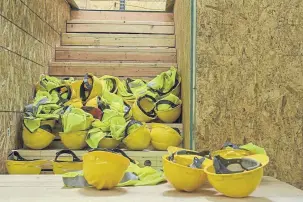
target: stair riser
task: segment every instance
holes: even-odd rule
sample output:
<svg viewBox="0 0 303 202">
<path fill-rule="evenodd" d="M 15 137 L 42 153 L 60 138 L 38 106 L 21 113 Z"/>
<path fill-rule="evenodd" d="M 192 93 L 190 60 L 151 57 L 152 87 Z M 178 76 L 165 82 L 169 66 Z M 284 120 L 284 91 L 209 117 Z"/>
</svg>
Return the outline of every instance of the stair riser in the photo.
<svg viewBox="0 0 303 202">
<path fill-rule="evenodd" d="M 161 13 L 141 12 L 126 12 L 106 11 L 71 11 L 71 19 L 92 20 L 115 20 L 136 21 L 150 21 L 169 22 L 173 22 L 173 13 Z"/>
<path fill-rule="evenodd" d="M 72 33 L 132 33 L 159 34 L 174 34 L 174 26 L 167 26 L 147 25 L 131 25 L 127 24 L 123 25 L 109 24 L 67 24 L 67 32 Z"/>
<path fill-rule="evenodd" d="M 81 67 L 72 66 L 74 67 L 59 66 L 53 67 L 51 66 L 49 70 L 49 75 L 54 76 L 82 76 L 86 74 L 87 73 L 91 73 L 97 76 L 109 75 L 116 76 L 136 77 L 140 77 L 155 76 L 165 71 L 169 70 L 169 67 L 162 67 L 158 68 L 152 67 L 145 67 L 141 68 L 131 67 L 126 68 L 116 67 L 107 68 L 93 67 Z"/>
<path fill-rule="evenodd" d="M 131 53 L 125 52 L 98 52 L 76 51 L 56 51 L 56 61 L 89 61 L 136 61 L 143 62 L 141 61 L 150 62 L 166 62 L 175 63 L 176 61 L 176 54 L 174 53 L 151 53 L 129 52 Z"/>
<path fill-rule="evenodd" d="M 132 34 L 111 35 L 105 34 L 107 35 L 97 34 L 62 34 L 62 45 L 66 45 L 97 46 L 117 46 L 140 47 L 175 47 L 175 35 L 145 35 L 147 36 Z"/>
</svg>

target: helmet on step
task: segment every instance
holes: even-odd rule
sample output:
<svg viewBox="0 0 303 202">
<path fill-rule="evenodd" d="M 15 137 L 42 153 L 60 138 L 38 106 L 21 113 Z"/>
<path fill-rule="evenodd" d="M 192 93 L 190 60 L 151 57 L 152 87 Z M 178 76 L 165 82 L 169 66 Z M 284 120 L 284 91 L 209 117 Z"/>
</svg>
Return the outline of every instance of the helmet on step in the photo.
<svg viewBox="0 0 303 202">
<path fill-rule="evenodd" d="M 149 95 L 146 95 L 139 97 L 133 105 L 132 110 L 132 114 L 134 119 L 138 121 L 145 122 L 150 122 L 156 118 L 156 114 L 154 110 L 155 106 L 156 100 L 155 98 Z"/>
<path fill-rule="evenodd" d="M 107 150 L 95 149 L 83 155 L 83 171 L 84 177 L 89 184 L 100 190 L 103 189 L 111 189 L 116 186 L 120 182 L 124 175 L 124 174 L 130 163 L 129 159 L 123 151 L 115 149 L 116 150 Z"/>
<path fill-rule="evenodd" d="M 203 184 L 207 181 L 207 177 L 203 169 L 205 165 L 205 163 L 209 163 L 207 156 L 209 152 L 198 153 L 196 152 L 185 150 L 181 150 L 169 155 L 165 155 L 162 157 L 164 174 L 167 179 L 172 185 L 176 190 L 181 191 L 192 192 L 200 188 L 202 184 Z M 190 161 L 186 160 L 180 160 L 175 157 L 183 156 L 187 155 L 194 156 Z"/>
<path fill-rule="evenodd" d="M 214 157 L 213 164 L 206 166 L 204 170 L 207 175 L 208 180 L 213 187 L 219 192 L 227 196 L 232 197 L 239 198 L 246 197 L 252 193 L 260 183 L 263 176 L 263 168 L 268 164 L 269 160 L 268 156 L 263 154 L 256 154 L 252 155 L 238 158 L 239 157 L 225 159 L 219 155 Z"/>
<path fill-rule="evenodd" d="M 83 162 L 77 157 L 75 153 L 70 150 L 62 150 L 58 152 L 57 151 L 54 161 L 52 162 L 54 175 L 55 174 L 63 174 L 69 172 L 73 172 L 82 170 L 83 166 Z M 71 155 L 71 157 L 68 157 L 64 156 L 63 158 L 66 160 L 59 160 L 59 158 L 62 159 L 61 155 Z"/>
<path fill-rule="evenodd" d="M 56 104 L 66 106 L 70 106 L 70 105 L 75 107 L 80 108 L 83 106 L 80 97 L 76 97 L 76 93 L 72 88 L 71 86 L 67 85 L 62 85 L 60 86 L 59 86 L 50 90 L 50 94 L 53 98 L 54 96 L 54 100 L 57 100 Z"/>
<path fill-rule="evenodd" d="M 175 128 L 171 128 L 170 126 L 164 124 L 156 123 L 152 123 L 151 126 L 152 127 L 151 132 L 151 142 L 153 147 L 158 150 L 163 150 L 161 151 L 167 150 L 169 146 L 178 146 L 181 144 L 182 140 L 182 138 L 179 129 Z"/>
<path fill-rule="evenodd" d="M 7 160 L 6 161 L 6 167 L 9 174 L 16 174 L 20 175 L 29 174 L 35 175 L 36 174 L 40 174 L 41 172 L 42 166 L 48 161 L 44 160 L 28 160 L 24 158 L 16 151 L 12 151 L 8 156 Z"/>
<path fill-rule="evenodd" d="M 146 149 L 149 145 L 151 140 L 150 131 L 146 124 L 144 123 L 139 122 L 139 121 L 138 121 L 133 120 L 129 121 L 125 129 L 125 136 L 123 140 L 123 142 L 129 150 L 142 150 Z"/>
<path fill-rule="evenodd" d="M 78 131 L 74 132 L 66 132 L 68 133 L 60 132 L 59 134 L 61 138 L 61 140 L 64 146 L 69 149 L 76 150 L 82 149 L 87 146 L 86 141 L 87 131 Z"/>
<path fill-rule="evenodd" d="M 118 87 L 118 82 L 120 81 L 119 78 L 113 76 L 105 75 L 100 78 L 102 84 L 103 90 L 102 88 L 103 93 L 105 91 L 112 93 L 117 93 Z"/>
<path fill-rule="evenodd" d="M 115 139 L 111 136 L 106 136 L 100 140 L 99 145 L 100 148 L 111 149 L 117 148 L 121 142 L 120 141 Z"/>
<path fill-rule="evenodd" d="M 38 119 L 32 119 L 25 117 L 23 121 L 23 125 L 22 138 L 25 145 L 26 146 L 31 149 L 43 149 L 50 145 L 52 141 L 53 141 L 55 137 L 56 136 L 52 134 L 52 125 L 49 125 L 49 123 L 42 123 L 41 125 L 41 121 Z"/>
<path fill-rule="evenodd" d="M 157 115 L 160 120 L 166 123 L 172 123 L 174 122 L 180 117 L 181 113 L 181 106 L 182 102 L 178 97 L 171 93 L 167 96 L 163 98 L 156 103 L 155 111 Z"/>
<path fill-rule="evenodd" d="M 80 87 L 80 96 L 83 102 L 85 102 L 85 103 L 91 99 L 95 98 L 97 96 L 101 96 L 102 94 L 102 83 L 100 79 L 91 74 L 86 74 Z"/>
<path fill-rule="evenodd" d="M 160 96 L 162 97 L 167 95 L 170 93 L 175 94 L 173 95 L 179 96 L 180 92 L 180 89 L 181 77 L 178 73 L 176 68 L 175 67 L 171 67 L 169 70 L 158 75 L 153 80 L 149 81 L 147 85 L 151 90 L 155 92 Z"/>
</svg>

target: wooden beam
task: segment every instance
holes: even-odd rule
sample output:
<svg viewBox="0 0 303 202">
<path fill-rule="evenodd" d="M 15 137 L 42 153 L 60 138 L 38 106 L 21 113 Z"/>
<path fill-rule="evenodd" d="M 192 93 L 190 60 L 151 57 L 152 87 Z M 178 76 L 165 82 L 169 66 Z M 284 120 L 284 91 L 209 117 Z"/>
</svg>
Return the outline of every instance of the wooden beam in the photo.
<svg viewBox="0 0 303 202">
<path fill-rule="evenodd" d="M 160 49 L 152 50 L 152 48 L 147 49 L 133 48 L 129 48 L 125 49 L 117 48 L 76 48 L 75 49 L 71 46 L 62 50 L 58 49 L 56 51 L 56 61 L 136 61 L 155 62 L 153 63 L 161 62 L 165 62 L 176 63 L 176 53 L 175 48 L 173 52 L 167 52 L 171 49 Z"/>
<path fill-rule="evenodd" d="M 129 63 L 113 62 L 109 63 L 83 62 L 54 62 L 50 64 L 49 75 L 54 76 L 82 76 L 89 72 L 97 76 L 109 75 L 116 76 L 123 76 L 136 77 L 145 76 L 143 77 L 150 76 L 156 76 L 162 72 L 166 71 L 172 66 L 177 66 L 173 63 Z"/>
<path fill-rule="evenodd" d="M 98 45 L 105 46 L 138 46 L 159 47 L 175 47 L 175 35 L 163 35 L 157 34 L 159 35 L 145 34 L 92 34 L 66 33 L 62 33 L 62 45 L 75 45 L 90 46 L 94 45 L 94 46 Z"/>
<path fill-rule="evenodd" d="M 151 21 L 169 22 L 173 22 L 174 20 L 173 13 L 150 12 L 129 12 L 109 11 L 85 11 L 81 10 L 79 11 L 71 11 L 71 18 L 72 20 L 76 19 L 87 20 L 113 20 L 134 21 Z"/>
</svg>

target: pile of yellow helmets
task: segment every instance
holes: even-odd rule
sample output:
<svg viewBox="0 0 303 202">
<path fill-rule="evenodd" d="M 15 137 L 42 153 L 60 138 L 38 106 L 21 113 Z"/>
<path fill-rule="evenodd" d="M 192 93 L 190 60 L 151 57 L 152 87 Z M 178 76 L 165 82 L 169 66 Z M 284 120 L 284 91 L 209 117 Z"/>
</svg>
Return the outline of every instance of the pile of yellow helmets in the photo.
<svg viewBox="0 0 303 202">
<path fill-rule="evenodd" d="M 40 150 L 51 146 L 54 140 L 60 139 L 66 149 L 75 150 L 79 150 L 87 148 L 105 148 L 109 149 L 125 147 L 130 150 L 144 150 L 151 146 L 158 150 L 166 150 L 168 146 L 179 146 L 182 141 L 181 132 L 177 129 L 171 127 L 165 124 L 177 122 L 181 114 L 182 101 L 179 99 L 181 78 L 176 68 L 172 67 L 168 70 L 161 73 L 151 80 L 147 81 L 140 79 L 131 79 L 121 80 L 117 77 L 106 75 L 99 78 L 92 74 L 88 73 L 84 75 L 83 79 L 77 80 L 70 78 L 61 79 L 45 75 L 41 75 L 40 80 L 36 85 L 35 92 L 35 96 L 31 104 L 25 106 L 25 112 L 22 137 L 24 143 L 27 148 Z M 150 122 L 157 122 L 157 124 L 146 125 Z"/>
<path fill-rule="evenodd" d="M 219 192 L 226 196 L 240 198 L 249 196 L 257 187 L 260 183 L 263 176 L 263 169 L 268 164 L 269 159 L 264 150 L 251 143 L 250 144 L 235 148 L 228 146 L 213 152 L 205 151 L 201 152 L 197 152 L 176 147 L 168 147 L 168 153 L 170 154 L 162 156 L 163 164 L 163 168 L 165 176 L 175 189 L 181 191 L 192 192 L 201 188 L 207 181 Z"/>
</svg>

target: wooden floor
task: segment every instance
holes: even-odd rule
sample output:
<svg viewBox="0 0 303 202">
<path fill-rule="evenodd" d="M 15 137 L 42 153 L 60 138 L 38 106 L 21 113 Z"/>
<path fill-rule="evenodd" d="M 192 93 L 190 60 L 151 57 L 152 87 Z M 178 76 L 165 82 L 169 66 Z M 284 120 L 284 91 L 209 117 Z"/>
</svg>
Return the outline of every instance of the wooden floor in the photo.
<svg viewBox="0 0 303 202">
<path fill-rule="evenodd" d="M 176 191 L 167 183 L 155 186 L 135 187 L 128 187 L 118 188 L 108 191 L 99 191 L 92 188 L 72 189 L 64 188 L 61 176 L 49 175 L 18 176 L 8 175 L 0 175 L 0 202 L 15 202 L 19 201 L 26 202 L 55 202 L 53 201 L 60 202 L 93 202 L 97 201 L 110 202 L 143 202 L 184 202 L 232 202 L 236 201 L 255 202 L 282 202 L 303 201 L 303 191 L 295 188 L 287 184 L 270 177 L 265 177 L 257 190 L 250 197 L 242 199 L 234 199 L 225 197 L 219 194 L 212 188 L 208 185 L 206 185 L 200 190 L 194 193 L 185 193 Z"/>
</svg>

